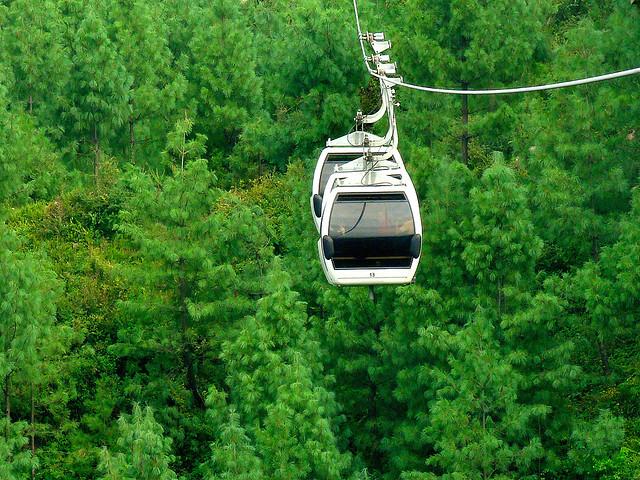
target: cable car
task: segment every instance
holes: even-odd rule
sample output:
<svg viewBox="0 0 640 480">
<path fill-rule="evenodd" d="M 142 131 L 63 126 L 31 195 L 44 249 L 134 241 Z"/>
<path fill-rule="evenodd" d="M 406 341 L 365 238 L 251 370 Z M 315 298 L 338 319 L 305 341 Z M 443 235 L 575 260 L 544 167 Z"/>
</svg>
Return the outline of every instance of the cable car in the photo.
<svg viewBox="0 0 640 480">
<path fill-rule="evenodd" d="M 399 170 L 394 173 L 374 171 L 333 175 L 328 179 L 322 213 L 318 251 L 323 270 L 329 283 L 336 285 L 365 285 L 408 284 L 414 280 L 421 253 L 422 229 L 417 196 L 413 185 L 406 171 Z"/>
<path fill-rule="evenodd" d="M 380 147 L 370 149 L 373 161 L 373 166 L 369 166 L 364 159 L 363 147 L 328 147 L 323 150 L 320 156 L 315 169 L 310 201 L 312 214 L 317 229 L 319 232 L 324 192 L 329 178 L 333 173 L 363 172 L 368 169 L 379 170 L 387 170 L 404 169 L 404 164 L 398 151 L 391 147 Z"/>
</svg>

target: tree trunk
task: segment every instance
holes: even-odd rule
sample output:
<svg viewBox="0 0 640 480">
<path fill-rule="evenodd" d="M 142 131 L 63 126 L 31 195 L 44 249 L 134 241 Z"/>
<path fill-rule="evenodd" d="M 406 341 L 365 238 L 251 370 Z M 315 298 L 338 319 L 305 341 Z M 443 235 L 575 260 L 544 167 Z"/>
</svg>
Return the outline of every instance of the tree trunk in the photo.
<svg viewBox="0 0 640 480">
<path fill-rule="evenodd" d="M 485 405 L 483 405 L 482 408 L 482 424 L 483 432 L 486 436 L 487 426 L 487 413 Z M 490 478 L 490 475 L 487 471 L 487 467 L 483 465 L 483 479 L 485 479 L 486 480 Z M 485 451 L 482 455 L 486 455 Z"/>
<path fill-rule="evenodd" d="M 605 343 L 597 339 L 596 341 L 600 357 L 602 370 L 605 376 L 609 376 L 611 373 L 609 362 L 609 358 Z"/>
<path fill-rule="evenodd" d="M 499 278 L 498 281 L 497 297 L 498 315 L 498 320 L 501 320 L 502 315 L 503 297 L 503 293 L 502 278 Z"/>
<path fill-rule="evenodd" d="M 7 422 L 5 434 L 7 440 L 9 437 L 9 433 L 11 418 L 11 373 L 6 375 L 4 385 L 4 389 L 5 413 Z"/>
<path fill-rule="evenodd" d="M 469 140 L 468 123 L 469 119 L 468 96 L 463 94 L 462 99 L 462 107 L 461 111 L 462 117 L 463 130 L 461 138 L 462 157 L 462 161 L 464 165 L 468 165 L 469 155 L 468 148 L 469 144 Z M 462 84 L 462 89 L 465 90 L 468 88 L 468 83 L 464 82 Z"/>
<path fill-rule="evenodd" d="M 28 103 L 29 109 L 29 114 L 31 115 L 33 112 L 33 99 L 32 95 L 29 95 Z"/>
<path fill-rule="evenodd" d="M 97 128 L 97 123 L 94 126 L 94 136 L 93 140 L 94 144 L 94 154 L 95 152 L 93 169 L 94 177 L 95 184 L 98 185 L 99 181 L 100 156 L 100 151 L 99 138 Z"/>
<path fill-rule="evenodd" d="M 185 171 L 184 170 L 184 166 L 186 153 L 186 133 L 183 133 L 183 139 L 181 149 L 181 172 Z M 187 114 L 185 110 L 185 120 L 187 120 Z"/>
<path fill-rule="evenodd" d="M 134 164 L 135 162 L 135 130 L 134 132 L 135 122 L 133 116 L 129 116 L 129 134 L 130 138 L 129 145 L 129 158 L 131 163 Z"/>
<path fill-rule="evenodd" d="M 30 397 L 31 395 L 31 445 L 32 461 L 31 476 L 32 480 L 36 479 L 35 478 L 35 464 L 33 460 L 35 457 L 35 408 L 34 385 L 31 381 Z"/>
<path fill-rule="evenodd" d="M 193 396 L 194 401 L 198 408 L 205 410 L 205 403 L 203 397 L 199 391 L 194 366 L 192 343 L 189 337 L 189 316 L 186 303 L 187 295 L 187 286 L 184 278 L 181 278 L 179 287 L 180 293 L 180 317 L 182 333 L 183 361 L 185 365 L 187 385 Z"/>
<path fill-rule="evenodd" d="M 591 238 L 591 253 L 592 259 L 595 263 L 599 261 L 599 239 L 598 235 L 594 233 Z"/>
<path fill-rule="evenodd" d="M 378 420 L 379 415 L 378 408 L 378 384 L 372 376 L 370 372 L 367 373 L 369 392 L 367 418 L 372 420 L 371 428 L 369 431 L 373 438 L 378 439 L 381 437 Z M 369 460 L 369 465 L 376 470 L 380 471 L 384 468 L 383 460 L 383 456 L 380 451 L 380 441 L 375 439 L 372 443 L 371 456 Z M 377 320 L 373 325 L 376 341 L 380 338 L 382 322 Z M 374 359 L 377 354 L 374 347 L 370 353 Z M 386 315 L 384 320 L 387 320 Z"/>
</svg>

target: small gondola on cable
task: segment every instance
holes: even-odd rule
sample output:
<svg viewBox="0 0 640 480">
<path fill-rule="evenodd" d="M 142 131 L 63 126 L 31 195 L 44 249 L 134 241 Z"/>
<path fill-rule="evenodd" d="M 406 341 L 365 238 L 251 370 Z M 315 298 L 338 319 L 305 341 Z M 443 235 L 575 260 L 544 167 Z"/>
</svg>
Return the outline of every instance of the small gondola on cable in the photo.
<svg viewBox="0 0 640 480">
<path fill-rule="evenodd" d="M 416 192 L 399 152 L 395 110 L 396 103 L 393 83 L 380 78 L 382 105 L 378 111 L 370 115 L 356 114 L 354 131 L 338 139 L 328 141 L 318 160 L 315 170 L 310 201 L 313 220 L 319 232 L 318 251 L 323 270 L 329 283 L 340 286 L 353 285 L 409 284 L 414 280 L 421 253 L 422 228 Z M 389 48 L 391 43 L 384 41 L 384 34 L 367 34 L 367 38 L 375 53 L 370 59 L 383 77 L 395 74 L 395 65 L 388 63 L 389 56 L 379 54 Z M 389 127 L 385 136 L 381 137 L 365 131 L 363 126 L 376 123 L 387 115 Z"/>
</svg>

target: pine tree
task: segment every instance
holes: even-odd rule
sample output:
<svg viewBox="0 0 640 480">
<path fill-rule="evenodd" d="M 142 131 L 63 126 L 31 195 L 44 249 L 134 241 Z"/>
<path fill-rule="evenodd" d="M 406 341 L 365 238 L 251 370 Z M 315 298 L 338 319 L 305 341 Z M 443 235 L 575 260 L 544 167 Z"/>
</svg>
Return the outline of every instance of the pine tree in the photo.
<svg viewBox="0 0 640 480">
<path fill-rule="evenodd" d="M 152 408 L 148 407 L 143 410 L 139 405 L 135 403 L 130 420 L 123 416 L 118 419 L 119 434 L 115 448 L 111 452 L 106 447 L 103 451 L 99 468 L 104 474 L 100 480 L 124 480 L 134 478 L 138 480 L 177 480 L 177 475 L 169 466 L 173 459 L 171 452 L 171 439 L 164 437 L 162 426 L 155 421 Z"/>
<path fill-rule="evenodd" d="M 550 410 L 543 404 L 526 405 L 519 393 L 525 379 L 514 363 L 521 355 L 510 356 L 521 348 L 504 340 L 502 329 L 509 323 L 508 315 L 525 306 L 523 296 L 531 288 L 535 263 L 541 249 L 541 242 L 534 234 L 523 189 L 517 185 L 514 172 L 498 162 L 483 174 L 481 186 L 471 190 L 470 199 L 473 215 L 468 226 L 470 234 L 462 254 L 467 270 L 476 279 L 475 312 L 471 314 L 469 323 L 457 333 L 452 343 L 453 350 L 448 371 L 438 373 L 440 387 L 431 410 L 432 425 L 430 431 L 439 452 L 428 461 L 448 472 L 485 478 L 499 474 L 506 474 L 515 467 L 523 473 L 531 470 L 533 461 L 542 457 L 541 439 L 531 431 L 531 422 L 537 417 L 545 415 Z"/>
<path fill-rule="evenodd" d="M 380 377 L 379 337 L 386 320 L 385 308 L 390 308 L 390 304 L 385 302 L 385 298 L 379 299 L 377 304 L 372 303 L 365 289 L 353 289 L 347 292 L 338 292 L 328 288 L 321 290 L 322 296 L 318 299 L 319 307 L 318 318 L 314 318 L 314 329 L 318 331 L 323 349 L 323 357 L 328 373 L 337 380 L 334 389 L 337 400 L 341 406 L 346 420 L 340 441 L 354 446 L 368 466 L 374 470 L 382 470 L 384 459 L 380 451 L 381 423 L 384 412 L 385 399 L 382 398 L 383 385 Z"/>
<path fill-rule="evenodd" d="M 2 347 L 0 351 L 0 381 L 2 385 L 4 418 L 2 423 L 4 439 L 2 459 L 8 472 L 21 469 L 26 461 L 36 462 L 32 457 L 35 452 L 34 435 L 34 383 L 38 382 L 41 376 L 41 365 L 48 342 L 51 338 L 56 308 L 55 303 L 58 296 L 60 285 L 54 273 L 47 269 L 40 257 L 20 252 L 18 243 L 3 221 L 0 225 L 0 299 L 0 336 Z M 12 423 L 16 415 L 13 408 L 19 387 L 30 386 L 31 398 L 31 448 L 28 455 L 17 450 L 23 443 L 25 422 Z M 37 463 L 32 463 L 31 468 L 35 469 Z"/>
<path fill-rule="evenodd" d="M 455 331 L 452 319 L 447 317 L 446 301 L 436 291 L 417 286 L 398 291 L 393 306 L 389 305 L 390 312 L 380 335 L 378 379 L 384 379 L 384 383 L 378 380 L 377 387 L 382 407 L 377 421 L 380 426 L 380 449 L 384 455 L 384 478 L 398 478 L 402 473 L 424 471 L 426 458 L 435 453 L 434 441 L 425 433 L 432 423 L 429 404 L 435 400 L 438 384 L 437 372 L 448 370 L 447 360 L 453 352 L 451 331 Z"/>
<path fill-rule="evenodd" d="M 173 130 L 168 133 L 166 148 L 164 154 L 170 160 L 170 164 L 176 168 L 179 166 L 182 172 L 186 164 L 190 161 L 202 158 L 206 151 L 206 136 L 202 134 L 196 134 L 194 138 L 190 138 L 193 127 L 193 120 L 185 113 L 185 117 L 177 121 Z"/>
<path fill-rule="evenodd" d="M 0 202 L 4 202 L 7 199 L 19 188 L 21 177 L 18 167 L 8 156 L 7 152 L 7 148 L 10 144 L 9 129 L 11 118 L 8 108 L 8 102 L 6 96 L 6 90 L 3 86 L 6 75 L 0 68 Z"/>
<path fill-rule="evenodd" d="M 563 295 L 568 297 L 575 329 L 585 336 L 584 349 L 600 363 L 599 371 L 608 377 L 612 371 L 609 364 L 613 338 L 625 328 L 607 304 L 616 293 L 612 284 L 600 275 L 599 261 L 603 248 L 616 243 L 621 231 L 621 221 L 630 209 L 632 186 L 637 183 L 637 169 L 633 160 L 639 146 L 634 131 L 637 114 L 637 78 L 624 83 L 591 86 L 555 93 L 545 102 L 533 102 L 520 149 L 535 192 L 532 198 L 535 225 L 545 241 L 544 270 L 579 271 L 577 276 L 567 275 Z M 567 40 L 559 49 L 554 69 L 574 76 L 577 70 L 587 75 L 595 71 L 624 69 L 633 61 L 619 46 L 623 41 L 632 51 L 635 45 L 640 45 L 640 37 L 634 29 L 627 30 L 638 17 L 637 9 L 623 2 L 612 2 L 596 14 L 586 15 L 565 32 Z M 606 295 L 607 300 L 588 305 L 587 300 L 594 291 Z"/>
<path fill-rule="evenodd" d="M 393 55 L 400 59 L 403 74 L 425 84 L 436 84 L 463 89 L 478 89 L 510 84 L 528 77 L 535 68 L 545 49 L 545 19 L 550 10 L 551 2 L 501 1 L 488 2 L 475 0 L 435 1 L 413 0 L 402 6 L 402 22 L 397 40 L 399 48 Z M 486 151 L 497 150 L 506 151 L 510 149 L 508 140 L 513 128 L 514 103 L 519 99 L 500 98 L 499 104 L 495 98 L 472 98 L 462 96 L 453 100 L 425 98 L 416 100 L 416 113 L 431 110 L 447 113 L 445 123 L 437 116 L 430 116 L 433 121 L 425 124 L 430 127 L 434 122 L 436 131 L 441 131 L 446 135 L 447 151 L 460 153 L 456 155 L 463 163 L 481 169 Z M 405 122 L 416 125 L 412 130 L 422 135 L 425 123 L 419 117 L 412 117 Z M 455 114 L 453 108 L 457 109 L 458 122 L 447 121 Z M 438 139 L 427 131 L 427 138 Z M 476 135 L 481 138 L 471 142 Z"/>
<path fill-rule="evenodd" d="M 232 409 L 228 413 L 228 418 L 220 428 L 219 439 L 211 445 L 211 458 L 207 473 L 204 478 L 208 480 L 261 480 L 265 478 L 262 468 L 262 464 L 252 443 L 245 430 L 240 424 L 239 414 Z"/>
<path fill-rule="evenodd" d="M 253 299 L 261 295 L 263 284 L 262 270 L 271 253 L 257 210 L 246 207 L 236 195 L 223 192 L 215 186 L 215 177 L 207 168 L 206 159 L 186 161 L 184 171 L 176 166 L 172 176 L 159 177 L 132 170 L 122 185 L 126 199 L 121 213 L 119 229 L 130 242 L 137 260 L 122 270 L 124 277 L 134 286 L 120 311 L 128 320 L 118 331 L 118 341 L 110 349 L 128 368 L 123 388 L 132 393 L 134 399 L 143 400 L 155 408 L 160 419 L 175 442 L 175 449 L 180 461 L 177 470 L 189 470 L 200 463 L 205 452 L 202 446 L 211 433 L 208 424 L 203 419 L 205 405 L 203 392 L 206 385 L 219 384 L 224 377 L 224 367 L 220 358 L 221 343 L 228 337 L 230 328 L 242 317 L 254 310 Z"/>
<path fill-rule="evenodd" d="M 99 181 L 100 162 L 103 152 L 108 145 L 108 141 L 114 134 L 114 130 L 122 126 L 127 118 L 130 87 L 132 80 L 125 67 L 123 60 L 109 36 L 106 20 L 101 14 L 100 5 L 87 4 L 77 14 L 82 16 L 72 40 L 71 49 L 72 66 L 68 95 L 68 104 L 63 107 L 72 125 L 72 131 L 78 135 L 82 141 L 91 146 L 93 157 L 93 174 L 96 182 Z"/>
<path fill-rule="evenodd" d="M 62 41 L 63 20 L 58 4 L 49 0 L 18 0 L 10 3 L 7 15 L 7 28 L 3 30 L 3 42 L 13 69 L 16 81 L 13 94 L 30 114 L 36 112 L 43 121 L 49 122 L 54 121 L 53 115 L 55 106 L 59 104 L 58 97 L 68 79 L 70 62 Z"/>
<path fill-rule="evenodd" d="M 252 41 L 252 35 L 241 12 L 239 3 L 232 0 L 215 0 L 199 10 L 200 17 L 189 45 L 192 64 L 190 68 L 189 77 L 192 88 L 192 95 L 198 98 L 196 123 L 209 139 L 208 147 L 210 152 L 222 151 L 228 153 L 235 144 L 245 125 L 262 104 L 261 80 L 255 74 L 256 51 Z"/>
<path fill-rule="evenodd" d="M 202 359 L 215 354 L 215 346 L 222 339 L 225 328 L 236 316 L 245 313 L 250 306 L 247 296 L 257 285 L 265 240 L 253 212 L 242 206 L 236 198 L 215 188 L 215 176 L 207 171 L 206 160 L 194 160 L 175 172 L 175 177 L 166 177 L 157 183 L 148 175 L 134 173 L 127 188 L 135 193 L 122 211 L 120 230 L 129 237 L 137 248 L 144 263 L 141 268 L 132 268 L 130 273 L 143 288 L 136 292 L 136 297 L 126 305 L 138 319 L 121 332 L 137 350 L 124 349 L 122 354 L 144 358 L 161 371 L 169 371 L 181 364 L 185 384 L 195 405 L 204 408 L 204 400 L 199 379 Z M 161 323 L 149 323 L 151 312 L 162 312 Z M 211 323 L 217 324 L 218 328 L 211 330 Z M 151 269 L 146 268 L 147 262 L 155 266 Z"/>
<path fill-rule="evenodd" d="M 26 427 L 26 422 L 13 422 L 3 417 L 0 423 L 0 477 L 7 480 L 21 480 L 27 477 L 28 472 L 36 466 L 35 460 L 31 455 L 31 451 L 24 449 L 28 443 L 28 439 L 24 434 Z"/>
<path fill-rule="evenodd" d="M 465 246 L 462 257 L 470 274 L 474 276 L 482 288 L 482 295 L 489 295 L 497 308 L 498 321 L 508 307 L 504 301 L 507 287 L 521 288 L 531 281 L 536 261 L 542 249 L 542 241 L 535 235 L 526 204 L 525 191 L 517 185 L 513 170 L 503 165 L 497 163 L 483 175 L 481 188 L 471 189 L 470 196 L 473 216 L 470 223 L 471 237 Z"/>
<path fill-rule="evenodd" d="M 596 261 L 601 248 L 615 241 L 620 215 L 628 211 L 630 203 L 630 188 L 637 181 L 637 170 L 633 161 L 640 145 L 635 139 L 635 125 L 637 116 L 638 80 L 632 78 L 619 82 L 589 86 L 554 92 L 547 101 L 530 101 L 530 111 L 518 139 L 520 157 L 536 191 L 532 198 L 535 225 L 547 244 L 545 255 L 549 267 L 567 271 L 580 266 L 588 260 Z M 639 17 L 637 10 L 624 2 L 613 2 L 596 16 L 583 18 L 565 33 L 567 40 L 558 48 L 556 61 L 551 65 L 556 75 L 571 76 L 589 76 L 594 72 L 622 70 L 635 61 L 626 53 L 640 46 L 640 35 L 631 26 Z M 619 49 L 623 41 L 627 48 Z"/>
<path fill-rule="evenodd" d="M 463 257 L 466 245 L 464 240 L 467 232 L 465 228 L 472 216 L 470 201 L 470 191 L 478 185 L 478 180 L 468 169 L 431 149 L 413 147 L 406 152 L 413 181 L 421 198 L 421 217 L 425 227 L 423 233 L 423 254 L 417 274 L 417 283 L 428 289 L 435 289 L 443 299 L 450 322 L 462 325 L 466 322 L 466 313 L 473 308 L 473 277 L 466 267 Z"/>
<path fill-rule="evenodd" d="M 388 478 L 398 477 L 403 470 L 405 479 L 450 478 L 486 478 L 490 477 L 519 478 L 563 469 L 561 457 L 566 454 L 566 446 L 556 433 L 572 428 L 566 397 L 582 380 L 580 370 L 572 364 L 573 345 L 558 334 L 564 329 L 562 300 L 549 292 L 536 292 L 534 278 L 536 262 L 542 246 L 534 231 L 526 201 L 526 192 L 518 183 L 514 171 L 499 161 L 483 175 L 481 184 L 471 190 L 467 208 L 458 211 L 456 241 L 451 245 L 461 253 L 449 257 L 444 279 L 455 282 L 442 288 L 442 293 L 414 288 L 404 292 L 396 306 L 395 320 L 382 334 L 383 357 L 382 372 L 397 371 L 384 397 L 395 396 L 388 411 L 403 412 L 400 418 L 385 418 L 386 446 L 392 468 Z M 424 218 L 436 219 L 437 203 Z M 433 257 L 429 263 L 435 266 L 443 261 Z M 437 230 L 428 236 L 435 238 L 441 227 L 434 223 Z M 445 226 L 449 238 L 455 232 Z M 431 240 L 427 239 L 425 251 L 429 251 Z M 443 278 L 430 281 L 438 286 Z M 433 249 L 434 256 L 446 255 Z M 468 273 L 450 275 L 462 269 Z"/>
<path fill-rule="evenodd" d="M 237 407 L 244 424 L 248 426 L 268 477 L 291 480 L 304 478 L 335 479 L 342 478 L 349 465 L 349 457 L 339 451 L 334 430 L 337 408 L 333 395 L 326 389 L 321 367 L 319 346 L 308 330 L 304 304 L 298 300 L 298 295 L 290 289 L 288 275 L 276 264 L 268 277 L 269 295 L 260 300 L 255 317 L 247 317 L 235 339 L 224 344 L 223 356 L 229 375 L 227 381 L 231 392 L 230 399 Z"/>
<path fill-rule="evenodd" d="M 0 92 L 0 173 L 2 177 L 0 181 L 0 202 L 4 201 L 15 206 L 22 204 L 28 199 L 47 199 L 59 192 L 61 186 L 65 179 L 66 172 L 59 159 L 59 155 L 45 133 L 44 129 L 35 127 L 34 118 L 18 109 L 14 110 L 7 108 Z"/>
<path fill-rule="evenodd" d="M 629 215 L 621 222 L 621 236 L 614 245 L 604 248 L 597 262 L 589 262 L 572 276 L 566 292 L 573 309 L 579 313 L 574 320 L 576 326 L 588 341 L 593 343 L 592 351 L 597 352 L 602 375 L 611 375 L 615 368 L 609 360 L 617 339 L 633 338 L 638 332 L 635 320 L 638 310 L 635 300 L 638 296 L 638 280 L 640 273 L 636 259 L 639 251 L 640 230 L 637 225 L 638 214 L 640 210 L 640 196 L 636 193 L 633 198 L 633 208 Z"/>
<path fill-rule="evenodd" d="M 335 138 L 343 134 L 351 125 L 353 114 L 357 109 L 358 87 L 364 80 L 365 71 L 360 67 L 358 45 L 353 39 L 350 5 L 332 1 L 307 0 L 294 3 L 277 0 L 267 4 L 258 2 L 250 13 L 255 18 L 258 55 L 260 60 L 258 70 L 264 78 L 264 94 L 267 107 L 276 123 L 274 137 L 268 146 L 278 145 L 273 163 L 294 153 L 298 155 L 307 155 L 316 148 L 318 139 Z"/>
<path fill-rule="evenodd" d="M 0 423 L 0 479 L 143 478 L 412 480 L 506 478 L 628 479 L 639 476 L 638 404 L 640 245 L 638 180 L 640 77 L 539 94 L 466 99 L 398 91 L 401 150 L 422 202 L 423 252 L 415 285 L 375 288 L 375 304 L 363 288 L 337 289 L 326 284 L 317 257 L 317 236 L 308 213 L 309 171 L 322 140 L 347 132 L 355 110 L 376 108 L 376 82 L 366 85 L 349 2 L 334 0 L 265 1 L 143 0 L 13 0 L 0 3 L 0 294 L 0 382 L 3 412 Z M 555 81 L 635 67 L 640 41 L 638 1 L 409 0 L 360 3 L 364 30 L 387 32 L 402 77 L 416 82 L 474 88 Z M 92 159 L 101 187 L 87 190 L 81 174 L 61 168 L 60 160 L 86 171 L 79 158 Z M 116 423 L 112 418 L 136 400 L 154 409 L 136 407 Z M 45 250 L 66 287 L 59 301 L 60 285 L 41 252 Z"/>
<path fill-rule="evenodd" d="M 141 162 L 155 166 L 157 162 L 158 140 L 164 138 L 171 125 L 171 121 L 177 116 L 178 104 L 182 101 L 186 87 L 186 81 L 175 62 L 173 55 L 168 46 L 168 27 L 162 20 L 162 8 L 160 4 L 153 5 L 137 0 L 116 3 L 115 10 L 112 14 L 115 19 L 115 45 L 131 79 L 128 95 L 127 133 L 119 140 L 131 162 Z"/>
<path fill-rule="evenodd" d="M 380 377 L 386 382 L 377 386 L 385 405 L 380 423 L 383 436 L 381 444 L 388 466 L 386 471 L 388 478 L 400 477 L 401 473 L 424 471 L 426 458 L 435 453 L 434 440 L 425 433 L 430 426 L 429 405 L 435 401 L 438 388 L 438 372 L 447 372 L 451 368 L 447 361 L 455 351 L 455 335 L 469 320 L 469 313 L 474 310 L 475 280 L 467 268 L 463 257 L 469 231 L 466 227 L 473 216 L 469 193 L 478 182 L 475 176 L 462 165 L 425 148 L 412 148 L 402 153 L 412 159 L 420 159 L 410 164 L 412 177 L 418 191 L 423 198 L 421 215 L 423 223 L 423 253 L 415 287 L 397 290 L 383 306 L 388 312 L 380 336 Z"/>
</svg>

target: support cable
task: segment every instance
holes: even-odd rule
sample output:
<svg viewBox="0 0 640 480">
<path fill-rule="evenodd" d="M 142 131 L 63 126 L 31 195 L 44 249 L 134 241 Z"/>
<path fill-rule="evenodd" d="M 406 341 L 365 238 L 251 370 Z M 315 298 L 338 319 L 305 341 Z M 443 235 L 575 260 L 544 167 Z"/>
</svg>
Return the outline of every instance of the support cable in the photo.
<svg viewBox="0 0 640 480">
<path fill-rule="evenodd" d="M 364 44 L 364 38 L 361 28 L 358 9 L 357 0 L 353 0 L 354 11 L 360 45 L 361 47 L 364 63 L 370 75 L 379 79 L 393 84 L 393 85 L 426 92 L 455 95 L 473 95 L 477 96 L 486 95 L 496 95 L 526 93 L 530 92 L 552 90 L 605 81 L 640 74 L 640 67 L 625 70 L 576 80 L 541 85 L 511 88 L 480 90 L 460 90 L 425 86 L 404 82 L 402 78 L 394 78 L 381 75 L 372 69 L 369 63 Z"/>
</svg>

